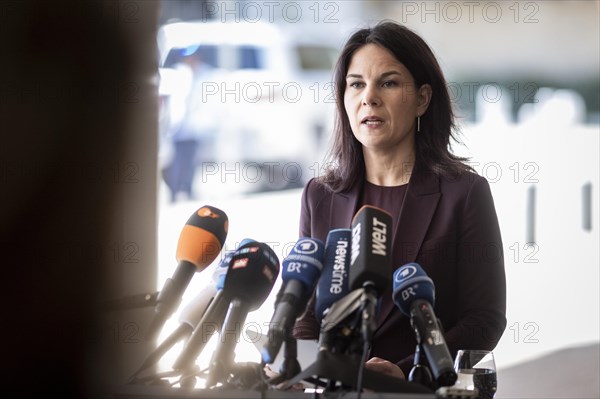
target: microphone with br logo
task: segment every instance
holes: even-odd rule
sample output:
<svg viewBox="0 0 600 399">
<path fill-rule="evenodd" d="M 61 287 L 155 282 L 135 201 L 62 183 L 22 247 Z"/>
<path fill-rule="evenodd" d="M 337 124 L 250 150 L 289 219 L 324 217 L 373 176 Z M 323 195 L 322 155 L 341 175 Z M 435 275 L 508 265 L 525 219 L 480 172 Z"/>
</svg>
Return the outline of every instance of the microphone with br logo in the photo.
<svg viewBox="0 0 600 399">
<path fill-rule="evenodd" d="M 457 378 L 452 359 L 443 334 L 433 310 L 434 296 L 434 284 L 419 264 L 413 262 L 398 268 L 393 274 L 393 301 L 403 314 L 410 317 L 410 322 L 415 332 L 416 339 L 426 356 L 434 378 L 439 386 L 450 386 L 454 384 Z"/>
<path fill-rule="evenodd" d="M 262 359 L 264 363 L 272 363 L 277 355 L 285 338 L 289 335 L 296 319 L 304 310 L 315 288 L 315 285 L 321 274 L 324 250 L 324 243 L 318 239 L 307 237 L 301 237 L 282 263 L 282 280 L 283 284 L 277 296 L 274 313 L 269 324 L 269 333 L 268 340 L 262 351 Z"/>
</svg>

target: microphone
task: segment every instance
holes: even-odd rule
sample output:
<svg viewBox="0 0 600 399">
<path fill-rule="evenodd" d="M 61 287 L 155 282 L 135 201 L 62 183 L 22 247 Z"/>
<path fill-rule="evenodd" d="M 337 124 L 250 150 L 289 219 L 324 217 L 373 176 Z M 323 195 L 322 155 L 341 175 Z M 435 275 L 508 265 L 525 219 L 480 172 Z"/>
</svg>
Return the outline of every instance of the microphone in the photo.
<svg viewBox="0 0 600 399">
<path fill-rule="evenodd" d="M 181 312 L 179 318 L 180 325 L 147 357 L 142 365 L 130 378 L 131 381 L 144 370 L 157 363 L 168 350 L 179 341 L 188 338 L 214 303 L 213 301 L 222 288 L 225 275 L 228 269 L 229 262 L 232 256 L 234 251 L 232 250 L 226 252 L 222 260 L 215 268 L 212 275 L 212 284 L 207 285 Z M 241 242 L 247 242 L 247 238 L 245 240 Z M 221 318 L 219 323 L 223 323 Z M 212 331 L 209 335 L 216 331 Z"/>
<path fill-rule="evenodd" d="M 205 386 L 210 387 L 226 379 L 231 373 L 235 355 L 235 347 L 240 338 L 242 326 L 249 312 L 258 309 L 266 299 L 273 287 L 280 268 L 279 261 L 274 251 L 266 243 L 249 243 L 237 250 L 232 257 L 226 277 L 223 291 L 232 297 L 230 302 L 221 333 L 221 338 L 211 359 L 208 378 Z"/>
<path fill-rule="evenodd" d="M 394 272 L 393 281 L 393 301 L 403 314 L 409 317 L 416 336 L 417 341 L 424 351 L 434 378 L 439 386 L 451 386 L 456 382 L 457 375 L 453 367 L 453 361 L 445 341 L 444 336 L 433 310 L 434 298 L 434 284 L 419 264 L 413 262 L 400 267 Z"/>
<path fill-rule="evenodd" d="M 182 368 L 184 364 L 191 364 L 202 351 L 211 336 L 216 332 L 220 332 L 226 313 L 229 303 L 229 299 L 223 292 L 224 284 L 235 250 L 225 252 L 226 253 L 212 275 L 212 279 L 216 285 L 208 287 L 207 291 L 211 290 L 215 293 L 212 298 L 203 290 L 182 312 L 179 319 L 181 325 L 192 329 L 188 333 L 189 338 L 185 347 L 174 365 L 174 369 Z M 240 243 L 240 247 L 250 243 L 258 243 L 251 239 L 245 239 Z"/>
<path fill-rule="evenodd" d="M 336 334 L 339 324 L 356 311 L 356 292 L 349 292 L 349 276 L 352 233 L 351 229 L 334 229 L 329 232 L 326 241 L 324 260 L 324 271 L 317 287 L 315 309 L 315 315 L 321 326 L 318 346 L 320 351 L 344 351 L 351 337 L 346 333 L 353 328 L 344 328 L 342 334 Z"/>
<path fill-rule="evenodd" d="M 166 321 L 178 307 L 181 301 L 183 293 L 189 284 L 195 272 L 203 270 L 210 265 L 220 252 L 226 238 L 228 229 L 228 218 L 224 212 L 211 206 L 202 206 L 188 220 L 181 231 L 176 252 L 176 259 L 179 263 L 172 277 L 167 280 L 158 295 L 154 311 L 154 317 L 145 336 L 146 340 L 154 340 Z"/>
<path fill-rule="evenodd" d="M 181 312 L 179 318 L 179 323 L 188 325 L 191 328 L 190 333 L 195 329 L 208 309 L 209 306 L 213 301 L 217 293 L 223 289 L 225 279 L 230 261 L 235 251 L 236 250 L 227 250 L 222 259 L 215 269 L 212 276 L 212 280 L 214 284 L 208 286 L 199 293 Z M 243 246 L 247 243 L 256 241 L 246 238 L 241 241 L 239 246 Z"/>
<path fill-rule="evenodd" d="M 349 290 L 348 278 L 349 274 L 351 246 L 351 229 L 334 229 L 328 233 L 325 246 L 323 261 L 323 271 L 316 288 L 315 309 L 315 315 L 320 324 L 325 315 L 333 304 L 348 294 Z"/>
<path fill-rule="evenodd" d="M 218 292 L 215 298 L 174 364 L 173 369 L 190 370 L 193 366 L 196 359 L 206 343 L 206 334 L 204 330 L 208 323 L 221 324 L 221 335 L 228 336 L 227 331 L 236 331 L 236 337 L 233 343 L 228 341 L 216 348 L 221 359 L 216 358 L 216 351 L 210 364 L 217 363 L 217 366 L 211 366 L 211 369 L 218 369 L 219 375 L 213 378 L 220 378 L 226 367 L 219 362 L 223 361 L 225 365 L 231 364 L 235 342 L 239 337 L 241 326 L 248 312 L 257 309 L 269 295 L 279 271 L 279 262 L 273 250 L 265 244 L 252 241 L 244 244 L 234 252 L 229 262 L 227 273 L 224 280 L 223 289 Z"/>
<path fill-rule="evenodd" d="M 392 217 L 387 211 L 365 204 L 355 215 L 352 221 L 352 246 L 350 276 L 349 282 L 351 290 L 363 287 L 368 282 L 379 295 L 387 288 L 392 271 L 391 245 L 392 223 Z"/>
<path fill-rule="evenodd" d="M 283 262 L 282 267 L 282 279 L 283 285 L 277 296 L 274 313 L 269 324 L 269 339 L 261 351 L 263 363 L 272 363 L 279 352 L 283 341 L 290 332 L 295 320 L 303 311 L 315 288 L 315 284 L 321 273 L 324 248 L 323 242 L 317 239 L 302 237 L 297 242 Z"/>
<path fill-rule="evenodd" d="M 211 281 L 213 283 L 208 285 L 198 293 L 196 297 L 188 303 L 188 305 L 183 308 L 179 316 L 179 320 L 180 324 L 189 327 L 191 333 L 200 322 L 210 305 L 213 301 L 217 293 L 221 288 L 218 287 L 219 279 L 226 274 L 228 263 L 227 258 L 231 259 L 231 253 L 227 253 L 224 257 L 220 264 L 215 268 Z M 225 267 L 223 267 L 223 263 L 225 263 Z"/>
<path fill-rule="evenodd" d="M 350 276 L 349 282 L 351 289 L 355 290 L 360 288 L 364 288 L 361 304 L 362 311 L 361 328 L 363 339 L 365 343 L 369 342 L 376 327 L 375 317 L 378 297 L 380 297 L 388 285 L 392 270 L 391 244 L 392 222 L 392 217 L 387 211 L 365 204 L 355 215 L 352 222 L 352 246 Z"/>
</svg>

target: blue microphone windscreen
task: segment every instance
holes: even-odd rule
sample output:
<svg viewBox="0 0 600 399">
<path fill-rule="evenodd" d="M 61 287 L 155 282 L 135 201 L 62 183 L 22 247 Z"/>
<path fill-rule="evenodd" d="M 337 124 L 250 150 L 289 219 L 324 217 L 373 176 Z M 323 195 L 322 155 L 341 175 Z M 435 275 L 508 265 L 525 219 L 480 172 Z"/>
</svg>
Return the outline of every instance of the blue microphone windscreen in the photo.
<svg viewBox="0 0 600 399">
<path fill-rule="evenodd" d="M 346 295 L 349 291 L 349 274 L 352 234 L 351 229 L 336 229 L 329 232 L 326 240 L 322 275 L 318 283 L 316 293 L 315 313 L 318 321 L 321 322 L 324 312 L 334 303 Z"/>
<path fill-rule="evenodd" d="M 257 242 L 256 240 L 248 238 L 244 238 L 240 243 L 238 247 L 242 247 L 247 244 L 253 242 Z"/>
<path fill-rule="evenodd" d="M 286 258 L 282 261 L 282 281 L 286 282 L 292 279 L 300 281 L 303 283 L 308 291 L 312 292 L 315 284 L 320 275 L 323 268 L 323 257 L 325 244 L 318 239 L 307 237 L 301 237 L 296 243 Z"/>
<path fill-rule="evenodd" d="M 226 252 L 218 265 L 215 269 L 212 278 L 216 285 L 217 290 L 221 290 L 223 288 L 225 279 L 231 259 L 235 251 L 231 250 Z"/>
<path fill-rule="evenodd" d="M 402 266 L 395 271 L 393 277 L 393 292 L 392 296 L 394 302 L 404 315 L 409 315 L 411 304 L 418 299 L 425 300 L 434 306 L 435 291 L 433 282 L 418 263 L 413 262 Z"/>
</svg>

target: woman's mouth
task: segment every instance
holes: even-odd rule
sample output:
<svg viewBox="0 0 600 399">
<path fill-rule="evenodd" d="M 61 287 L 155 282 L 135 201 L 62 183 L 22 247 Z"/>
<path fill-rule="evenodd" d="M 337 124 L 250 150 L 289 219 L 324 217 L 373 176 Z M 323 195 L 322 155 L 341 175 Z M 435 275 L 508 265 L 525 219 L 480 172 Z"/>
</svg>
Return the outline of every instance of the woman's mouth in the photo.
<svg viewBox="0 0 600 399">
<path fill-rule="evenodd" d="M 373 116 L 367 116 L 361 120 L 361 124 L 365 124 L 366 126 L 373 127 L 379 126 L 383 124 L 384 122 L 381 118 Z"/>
</svg>

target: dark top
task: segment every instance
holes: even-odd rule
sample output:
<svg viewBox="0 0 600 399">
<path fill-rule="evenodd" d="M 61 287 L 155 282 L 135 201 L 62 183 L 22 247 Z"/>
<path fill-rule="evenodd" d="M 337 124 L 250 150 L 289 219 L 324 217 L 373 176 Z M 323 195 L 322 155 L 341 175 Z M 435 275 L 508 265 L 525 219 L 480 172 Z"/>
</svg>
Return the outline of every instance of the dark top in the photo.
<svg viewBox="0 0 600 399">
<path fill-rule="evenodd" d="M 325 240 L 330 229 L 351 227 L 352 217 L 364 202 L 389 210 L 394 219 L 393 251 L 393 270 L 409 262 L 418 262 L 434 282 L 435 292 L 434 310 L 445 331 L 446 342 L 453 358 L 458 349 L 494 349 L 505 328 L 506 294 L 503 249 L 497 217 L 488 182 L 482 177 L 469 172 L 447 177 L 439 177 L 433 173 L 415 168 L 407 185 L 388 188 L 365 183 L 363 178 L 346 193 L 333 193 L 316 179 L 310 180 L 303 191 L 299 234 Z M 370 357 L 376 356 L 398 364 L 406 375 L 411 370 L 416 341 L 407 317 L 403 316 L 391 300 L 392 284 L 382 296 L 377 326 L 373 336 Z M 318 339 L 320 329 L 314 314 L 314 295 L 305 314 L 295 323 L 294 336 L 299 339 Z"/>
<path fill-rule="evenodd" d="M 361 196 L 359 208 L 364 205 L 371 205 L 386 211 L 393 215 L 399 215 L 403 204 L 408 185 L 404 184 L 399 186 L 380 186 L 369 182 L 365 180 Z M 392 231 L 396 231 L 398 221 L 398 217 L 394 217 L 393 222 Z M 397 265 L 398 268 L 401 265 Z"/>
</svg>

